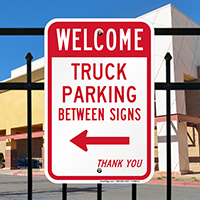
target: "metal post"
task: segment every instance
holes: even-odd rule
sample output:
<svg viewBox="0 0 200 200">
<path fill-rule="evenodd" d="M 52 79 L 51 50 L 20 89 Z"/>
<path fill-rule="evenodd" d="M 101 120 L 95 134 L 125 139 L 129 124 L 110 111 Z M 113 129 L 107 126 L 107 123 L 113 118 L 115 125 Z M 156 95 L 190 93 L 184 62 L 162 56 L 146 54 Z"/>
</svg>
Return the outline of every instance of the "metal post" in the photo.
<svg viewBox="0 0 200 200">
<path fill-rule="evenodd" d="M 67 200 L 67 184 L 62 184 L 62 200 Z"/>
<path fill-rule="evenodd" d="M 102 200 L 102 184 L 97 184 L 97 200 Z"/>
<path fill-rule="evenodd" d="M 171 200 L 171 124 L 171 118 L 170 105 L 171 107 L 170 98 L 171 98 L 170 95 L 170 61 L 172 58 L 171 54 L 168 52 L 165 57 L 166 63 L 166 80 L 167 88 L 166 93 L 167 109 L 166 108 L 167 116 L 167 200 Z"/>
<path fill-rule="evenodd" d="M 27 112 L 28 130 L 28 200 L 32 200 L 32 119 L 31 106 L 32 108 L 31 99 L 31 60 L 33 59 L 33 55 L 32 57 L 31 53 L 28 53 L 25 58 L 26 58 L 27 62 L 27 96 Z"/>
<path fill-rule="evenodd" d="M 137 184 L 132 184 L 132 200 L 136 200 L 137 198 Z"/>
</svg>

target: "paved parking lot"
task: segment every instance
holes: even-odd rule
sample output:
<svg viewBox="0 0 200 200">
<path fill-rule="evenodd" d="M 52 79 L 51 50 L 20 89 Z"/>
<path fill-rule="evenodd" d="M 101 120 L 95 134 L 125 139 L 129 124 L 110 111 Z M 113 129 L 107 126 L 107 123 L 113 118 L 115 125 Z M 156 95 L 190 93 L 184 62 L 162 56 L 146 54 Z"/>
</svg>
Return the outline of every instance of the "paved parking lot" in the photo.
<svg viewBox="0 0 200 200">
<path fill-rule="evenodd" d="M 27 177 L 16 176 L 10 175 L 0 175 L 0 200 L 4 200 L 12 199 L 14 200 L 27 199 Z M 44 177 L 33 177 L 33 200 L 43 200 L 47 199 L 54 200 L 62 200 L 62 184 L 54 184 L 50 182 Z M 90 200 L 97 199 L 97 188 L 95 184 L 68 184 L 68 200 Z M 145 184 L 143 185 L 137 185 L 137 200 L 166 200 L 166 185 L 151 185 Z M 131 200 L 131 185 L 115 185 L 117 184 L 108 185 L 104 184 L 103 187 L 103 192 L 102 194 L 103 200 Z M 174 186 L 172 189 L 172 200 L 200 200 L 200 187 L 188 187 Z"/>
</svg>

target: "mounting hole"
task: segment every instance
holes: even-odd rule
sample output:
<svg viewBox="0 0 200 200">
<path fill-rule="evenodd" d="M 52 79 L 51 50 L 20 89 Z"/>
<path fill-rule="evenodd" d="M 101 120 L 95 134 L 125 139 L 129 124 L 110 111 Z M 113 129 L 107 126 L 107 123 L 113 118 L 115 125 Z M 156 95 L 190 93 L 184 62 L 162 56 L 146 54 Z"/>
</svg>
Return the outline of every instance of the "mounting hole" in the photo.
<svg viewBox="0 0 200 200">
<path fill-rule="evenodd" d="M 97 33 L 100 37 L 103 33 L 103 30 L 102 29 L 98 29 Z"/>
<path fill-rule="evenodd" d="M 97 170 L 98 173 L 101 173 L 102 171 L 101 167 L 100 169 L 99 167 Z"/>
</svg>

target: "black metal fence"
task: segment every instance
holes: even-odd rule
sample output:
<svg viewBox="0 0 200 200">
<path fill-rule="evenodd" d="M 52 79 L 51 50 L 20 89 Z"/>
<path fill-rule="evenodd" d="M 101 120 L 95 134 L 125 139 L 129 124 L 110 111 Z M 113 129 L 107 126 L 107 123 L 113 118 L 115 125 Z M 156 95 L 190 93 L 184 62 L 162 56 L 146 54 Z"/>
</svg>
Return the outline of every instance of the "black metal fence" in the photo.
<svg viewBox="0 0 200 200">
<path fill-rule="evenodd" d="M 0 83 L 0 90 L 27 90 L 27 113 L 28 145 L 28 200 L 32 200 L 32 116 L 31 109 L 32 105 L 31 98 L 31 90 L 44 90 L 44 83 L 32 83 L 31 78 L 31 62 L 33 58 L 30 52 L 26 55 L 27 65 L 27 83 Z M 166 111 L 167 115 L 167 195 L 166 199 L 171 200 L 171 142 L 171 138 L 170 121 L 171 123 L 170 114 L 171 116 L 170 109 L 170 90 L 200 90 L 200 83 L 171 83 L 170 78 L 170 62 L 172 58 L 169 52 L 165 55 L 166 65 L 166 82 L 160 83 L 155 83 L 155 90 L 166 90 L 166 101 L 167 107 Z M 44 28 L 0 28 L 0 35 L 11 35 L 9 36 L 18 35 L 26 35 L 38 36 L 44 35 Z M 200 35 L 200 28 L 155 28 L 155 35 Z M 97 184 L 97 200 L 102 200 L 102 184 Z M 132 183 L 132 200 L 137 200 L 137 185 Z M 65 200 L 67 199 L 67 184 L 62 184 L 62 199 Z"/>
</svg>

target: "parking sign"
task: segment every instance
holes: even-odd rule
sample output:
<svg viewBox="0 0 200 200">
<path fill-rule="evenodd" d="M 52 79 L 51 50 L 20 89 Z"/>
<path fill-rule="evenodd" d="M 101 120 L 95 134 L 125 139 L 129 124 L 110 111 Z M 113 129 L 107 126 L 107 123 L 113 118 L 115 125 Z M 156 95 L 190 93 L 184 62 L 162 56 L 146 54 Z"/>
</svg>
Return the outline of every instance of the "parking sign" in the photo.
<svg viewBox="0 0 200 200">
<path fill-rule="evenodd" d="M 143 183 L 148 181 L 152 177 L 154 170 L 154 92 L 153 69 L 153 34 L 154 30 L 148 22 L 134 19 L 56 19 L 49 22 L 45 29 L 45 125 L 45 159 L 45 172 L 47 176 L 51 181 L 59 183 Z"/>
</svg>

